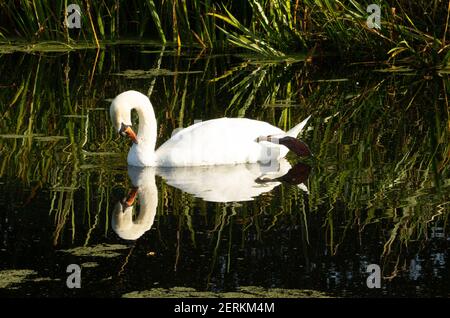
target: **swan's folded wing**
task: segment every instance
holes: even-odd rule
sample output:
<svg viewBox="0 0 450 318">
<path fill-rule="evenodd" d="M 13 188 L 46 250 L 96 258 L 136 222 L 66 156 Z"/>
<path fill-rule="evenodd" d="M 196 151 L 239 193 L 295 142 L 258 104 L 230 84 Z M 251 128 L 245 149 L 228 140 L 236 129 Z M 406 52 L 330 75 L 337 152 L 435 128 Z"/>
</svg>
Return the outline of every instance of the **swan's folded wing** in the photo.
<svg viewBox="0 0 450 318">
<path fill-rule="evenodd" d="M 161 146 L 156 152 L 157 165 L 162 166 L 191 166 L 232 164 L 243 163 L 253 163 L 261 160 L 265 146 L 255 142 L 256 138 L 261 135 L 279 134 L 284 132 L 280 129 L 265 122 L 241 118 L 221 118 L 198 123 L 182 130 L 178 132 Z M 286 147 L 283 151 L 288 152 Z"/>
</svg>

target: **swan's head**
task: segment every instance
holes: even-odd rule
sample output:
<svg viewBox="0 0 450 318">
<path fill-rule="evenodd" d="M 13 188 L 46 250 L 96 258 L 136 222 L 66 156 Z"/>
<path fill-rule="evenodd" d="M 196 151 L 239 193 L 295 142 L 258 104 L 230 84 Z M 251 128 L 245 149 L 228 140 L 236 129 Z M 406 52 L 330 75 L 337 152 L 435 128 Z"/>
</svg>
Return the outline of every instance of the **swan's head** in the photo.
<svg viewBox="0 0 450 318">
<path fill-rule="evenodd" d="M 121 238 L 125 240 L 135 240 L 139 238 L 147 229 L 140 226 L 136 226 L 133 221 L 133 206 L 128 206 L 123 202 L 119 200 L 114 207 L 111 222 L 112 228 L 117 235 Z"/>
<path fill-rule="evenodd" d="M 117 132 L 123 136 L 128 136 L 134 143 L 138 143 L 137 136 L 131 127 L 132 126 L 131 115 L 131 110 L 137 106 L 144 97 L 146 100 L 146 96 L 136 91 L 127 91 L 120 94 L 112 101 L 110 108 L 110 115 L 113 125 Z"/>
<path fill-rule="evenodd" d="M 125 240 L 136 240 L 144 234 L 152 226 L 147 224 L 141 224 L 134 216 L 134 204 L 136 199 L 138 188 L 133 188 L 128 196 L 122 200 L 116 203 L 113 210 L 111 221 L 112 228 L 117 235 L 121 238 Z"/>
</svg>

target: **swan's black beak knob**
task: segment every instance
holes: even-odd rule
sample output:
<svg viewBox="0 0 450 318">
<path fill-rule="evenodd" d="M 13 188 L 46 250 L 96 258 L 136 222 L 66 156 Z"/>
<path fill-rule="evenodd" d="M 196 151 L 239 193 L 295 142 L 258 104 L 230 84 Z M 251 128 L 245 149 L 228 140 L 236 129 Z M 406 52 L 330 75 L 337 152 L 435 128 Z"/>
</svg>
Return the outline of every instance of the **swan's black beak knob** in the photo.
<svg viewBox="0 0 450 318">
<path fill-rule="evenodd" d="M 133 142 L 133 143 L 137 144 L 138 143 L 137 136 L 131 127 L 132 126 L 126 125 L 122 123 L 119 133 L 123 136 L 128 136 Z"/>
<path fill-rule="evenodd" d="M 138 188 L 136 187 L 132 187 L 127 197 L 122 200 L 121 202 L 123 209 L 127 208 L 133 205 L 135 201 L 137 196 Z"/>
</svg>

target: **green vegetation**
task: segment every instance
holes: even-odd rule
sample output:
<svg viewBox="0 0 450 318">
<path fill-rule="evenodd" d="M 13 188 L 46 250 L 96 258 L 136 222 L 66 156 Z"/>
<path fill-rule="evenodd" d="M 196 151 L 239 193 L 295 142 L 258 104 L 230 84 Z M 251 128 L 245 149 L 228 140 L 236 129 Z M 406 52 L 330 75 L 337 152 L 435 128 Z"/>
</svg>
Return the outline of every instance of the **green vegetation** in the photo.
<svg viewBox="0 0 450 318">
<path fill-rule="evenodd" d="M 82 257 L 92 257 L 113 258 L 121 255 L 120 251 L 127 249 L 127 246 L 118 244 L 98 244 L 100 245 L 83 247 L 77 247 L 72 249 L 64 250 L 60 251 L 71 254 L 75 256 Z M 85 267 L 94 267 L 98 264 L 91 262 L 89 263 L 84 263 Z"/>
<path fill-rule="evenodd" d="M 15 285 L 20 283 L 26 280 L 31 276 L 36 274 L 36 272 L 32 270 L 28 270 L 22 269 L 24 270 L 4 270 L 0 271 L 0 289 L 6 288 L 10 288 Z"/>
<path fill-rule="evenodd" d="M 157 288 L 145 291 L 131 292 L 123 295 L 124 298 L 199 298 L 260 298 L 330 298 L 327 294 L 318 291 L 310 290 L 286 289 L 272 288 L 274 289 L 267 289 L 255 286 L 243 286 L 238 288 L 238 290 L 233 292 L 204 292 L 198 291 L 192 288 L 180 287 L 174 287 L 169 289 Z"/>
<path fill-rule="evenodd" d="M 443 10 L 442 1 L 388 1 L 376 1 L 381 9 L 381 29 L 368 27 L 367 20 L 369 14 L 366 10 L 371 1 L 306 0 L 302 1 L 266 0 L 249 0 L 253 17 L 249 25 L 242 23 L 228 10 L 224 9 L 225 13 L 221 12 L 211 14 L 226 23 L 226 28 L 219 28 L 227 35 L 229 41 L 241 47 L 269 56 L 284 56 L 300 50 L 310 50 L 313 55 L 329 55 L 336 51 L 342 56 L 350 56 L 354 59 L 372 58 L 385 60 L 389 56 L 389 62 L 416 62 L 422 65 L 437 65 L 440 61 L 447 62 L 448 45 L 446 40 L 448 31 L 448 21 L 450 10 L 450 2 L 447 10 Z"/>
<path fill-rule="evenodd" d="M 381 7 L 381 29 L 369 28 L 366 23 L 370 14 L 366 8 L 374 1 L 362 0 L 343 1 L 335 0 L 262 0 L 234 1 L 229 0 L 215 1 L 206 0 L 180 1 L 171 0 L 163 1 L 142 1 L 106 0 L 98 1 L 69 1 L 81 6 L 81 29 L 69 29 L 64 22 L 67 0 L 33 2 L 25 1 L 3 1 L 0 5 L 0 36 L 6 41 L 17 39 L 26 39 L 33 42 L 58 41 L 70 46 L 80 42 L 102 45 L 107 41 L 116 41 L 123 38 L 133 38 L 140 41 L 144 38 L 158 38 L 163 43 L 169 42 L 178 47 L 222 48 L 226 46 L 235 46 L 271 57 L 287 56 L 300 52 L 306 52 L 315 57 L 338 55 L 360 60 L 365 59 L 386 61 L 393 64 L 407 63 L 415 67 L 446 67 L 449 57 L 449 31 L 450 3 L 441 0 L 419 1 L 398 0 L 394 1 L 380 0 L 375 3 Z"/>
<path fill-rule="evenodd" d="M 0 289 L 11 289 L 9 290 L 19 289 L 21 284 L 30 283 L 39 283 L 53 281 L 59 281 L 59 279 L 52 279 L 48 277 L 41 277 L 37 276 L 37 272 L 33 270 L 25 269 L 11 269 L 7 270 L 0 270 Z"/>
<path fill-rule="evenodd" d="M 99 1 L 83 0 L 75 0 L 71 1 L 63 0 L 31 2 L 23 0 L 17 1 L 6 0 L 0 4 L 0 37 L 5 39 L 24 38 L 34 41 L 50 40 L 65 42 L 69 44 L 80 41 L 90 41 L 98 45 L 105 40 L 117 40 L 121 38 L 140 38 L 159 37 L 164 44 L 168 40 L 178 45 L 195 44 L 211 47 L 217 43 L 222 42 L 224 37 L 215 31 L 215 18 L 208 16 L 207 13 L 219 7 L 208 0 L 204 1 L 160 1 L 148 0 L 144 1 L 106 0 Z M 81 29 L 69 29 L 65 23 L 66 9 L 69 4 L 76 4 L 80 6 L 81 12 Z"/>
</svg>

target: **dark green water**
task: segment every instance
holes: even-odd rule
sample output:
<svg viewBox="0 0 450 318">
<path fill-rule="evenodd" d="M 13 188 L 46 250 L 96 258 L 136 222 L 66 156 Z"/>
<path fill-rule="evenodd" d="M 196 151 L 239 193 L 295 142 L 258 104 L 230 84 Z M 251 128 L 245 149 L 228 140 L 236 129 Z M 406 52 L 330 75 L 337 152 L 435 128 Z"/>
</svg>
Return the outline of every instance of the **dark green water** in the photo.
<svg viewBox="0 0 450 318">
<path fill-rule="evenodd" d="M 449 232 L 450 180 L 449 110 L 447 103 L 450 83 L 447 76 L 434 70 L 413 71 L 404 69 L 386 71 L 383 65 L 356 64 L 319 57 L 307 63 L 297 56 L 284 61 L 262 60 L 252 56 L 228 55 L 185 50 L 178 53 L 170 48 L 139 46 L 116 46 L 97 51 L 6 53 L 0 55 L 0 294 L 6 296 L 121 296 L 127 293 L 161 288 L 188 287 L 198 291 L 231 292 L 243 286 L 288 289 L 309 289 L 335 296 L 354 297 L 381 296 L 450 296 Z M 155 185 L 157 201 L 153 226 L 135 240 L 124 240 L 113 229 L 114 208 L 133 188 L 126 164 L 129 142 L 112 130 L 108 112 L 111 98 L 130 88 L 150 95 L 158 121 L 158 145 L 168 138 L 174 129 L 192 124 L 197 120 L 238 116 L 263 120 L 287 130 L 311 114 L 311 119 L 302 137 L 314 153 L 316 159 L 303 161 L 289 155 L 289 163 L 303 165 L 301 177 L 308 192 L 285 180 L 263 192 L 252 201 L 219 203 L 209 202 L 173 186 L 159 173 L 149 183 Z M 201 186 L 212 180 L 227 190 L 245 193 L 246 178 L 228 178 L 233 173 L 225 171 L 221 176 L 206 176 Z M 82 265 L 81 289 L 66 288 L 66 269 L 69 264 Z M 369 289 L 366 284 L 368 264 L 379 264 L 382 271 L 381 289 Z M 202 172 L 192 170 L 191 175 L 200 176 Z M 142 205 L 138 194 L 136 205 Z"/>
</svg>

